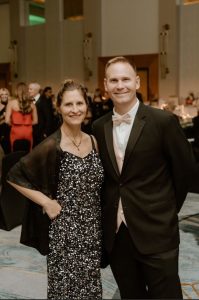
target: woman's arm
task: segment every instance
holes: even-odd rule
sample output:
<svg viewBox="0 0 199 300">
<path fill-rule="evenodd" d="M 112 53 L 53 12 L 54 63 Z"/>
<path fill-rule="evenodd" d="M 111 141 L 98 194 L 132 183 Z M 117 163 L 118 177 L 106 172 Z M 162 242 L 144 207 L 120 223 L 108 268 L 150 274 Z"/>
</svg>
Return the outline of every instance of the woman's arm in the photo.
<svg viewBox="0 0 199 300">
<path fill-rule="evenodd" d="M 61 207 L 57 201 L 51 199 L 41 192 L 39 191 L 29 189 L 8 181 L 9 185 L 10 184 L 17 190 L 22 194 L 29 199 L 42 207 L 43 207 L 44 212 L 48 215 L 50 219 L 54 219 L 55 218 L 60 214 L 61 208 Z"/>
<path fill-rule="evenodd" d="M 96 151 L 99 152 L 98 146 L 96 138 L 92 135 L 93 140 L 95 145 Z"/>
<path fill-rule="evenodd" d="M 38 119 L 37 110 L 35 104 L 34 103 L 30 106 L 32 106 L 32 125 L 34 125 L 38 123 Z"/>
</svg>

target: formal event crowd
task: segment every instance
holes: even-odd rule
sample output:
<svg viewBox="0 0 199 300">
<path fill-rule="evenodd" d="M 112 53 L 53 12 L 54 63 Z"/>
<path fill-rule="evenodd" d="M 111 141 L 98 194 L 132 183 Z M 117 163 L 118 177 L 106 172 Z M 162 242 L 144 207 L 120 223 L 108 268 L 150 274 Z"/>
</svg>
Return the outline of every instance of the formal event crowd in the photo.
<svg viewBox="0 0 199 300">
<path fill-rule="evenodd" d="M 102 299 L 102 286 L 100 269 L 110 265 L 114 277 L 117 283 L 122 299 L 183 299 L 178 268 L 180 237 L 178 223 L 178 214 L 193 183 L 192 178 L 196 178 L 196 156 L 189 139 L 183 131 L 187 124 L 182 115 L 174 113 L 178 107 L 162 103 L 161 109 L 143 103 L 141 95 L 137 93 L 141 84 L 134 62 L 122 56 L 111 58 L 106 64 L 104 80 L 105 94 L 97 87 L 93 97 L 89 96 L 86 87 L 74 79 L 67 79 L 61 84 L 56 98 L 50 85 L 42 89 L 38 83 L 33 82 L 27 85 L 23 82 L 17 83 L 15 93 L 11 98 L 8 90 L 3 87 L 0 91 L 1 101 L 0 105 L 1 121 L 0 133 L 2 152 L 8 154 L 22 150 L 26 152 L 10 169 L 6 179 L 8 184 L 27 199 L 26 207 L 24 211 L 20 243 L 35 248 L 43 255 L 47 256 L 48 287 L 47 291 L 48 299 Z M 197 146 L 197 137 L 194 135 L 194 146 Z M 187 102 L 187 106 L 195 104 Z M 191 126 L 196 124 L 195 118 Z"/>
</svg>

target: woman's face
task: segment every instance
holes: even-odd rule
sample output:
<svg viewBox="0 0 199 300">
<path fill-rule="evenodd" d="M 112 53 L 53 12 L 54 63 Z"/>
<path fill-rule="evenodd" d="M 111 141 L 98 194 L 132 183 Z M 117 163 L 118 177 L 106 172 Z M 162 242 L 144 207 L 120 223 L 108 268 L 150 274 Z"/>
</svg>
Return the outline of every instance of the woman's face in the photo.
<svg viewBox="0 0 199 300">
<path fill-rule="evenodd" d="M 79 90 L 74 90 L 70 91 L 65 91 L 63 95 L 61 104 L 59 108 L 59 112 L 61 113 L 63 120 L 63 122 L 70 126 L 77 125 L 81 125 L 86 116 L 87 112 L 87 106 L 86 102 L 84 98 Z"/>
<path fill-rule="evenodd" d="M 2 104 L 7 104 L 9 96 L 9 95 L 7 91 L 1 91 L 0 95 L 0 99 Z"/>
</svg>

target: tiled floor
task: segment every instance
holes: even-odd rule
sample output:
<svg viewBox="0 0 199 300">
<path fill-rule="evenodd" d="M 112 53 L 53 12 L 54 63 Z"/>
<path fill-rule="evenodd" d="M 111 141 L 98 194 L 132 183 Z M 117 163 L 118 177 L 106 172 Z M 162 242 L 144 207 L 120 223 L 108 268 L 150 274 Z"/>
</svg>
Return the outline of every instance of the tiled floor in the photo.
<svg viewBox="0 0 199 300">
<path fill-rule="evenodd" d="M 46 298 L 46 259 L 33 249 L 19 244 L 20 227 L 18 227 L 9 232 L 0 230 L 0 299 L 42 299 Z M 187 285 L 182 287 L 186 293 L 184 295 L 186 299 L 189 296 L 193 298 L 199 298 L 199 297 L 194 290 L 194 288 L 198 289 L 199 275 L 199 214 L 199 194 L 189 194 L 181 211 L 179 216 L 180 222 L 180 232 L 181 236 L 180 253 L 180 276 L 183 283 Z M 109 268 L 102 271 L 104 299 L 118 299 L 119 296 L 116 285 L 111 272 Z M 191 217 L 189 216 L 195 214 L 197 215 Z"/>
</svg>

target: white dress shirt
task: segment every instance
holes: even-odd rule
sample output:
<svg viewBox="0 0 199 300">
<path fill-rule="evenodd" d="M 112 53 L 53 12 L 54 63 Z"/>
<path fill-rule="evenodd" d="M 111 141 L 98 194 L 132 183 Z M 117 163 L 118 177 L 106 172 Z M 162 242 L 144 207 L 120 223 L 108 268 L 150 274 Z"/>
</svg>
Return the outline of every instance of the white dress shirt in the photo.
<svg viewBox="0 0 199 300">
<path fill-rule="evenodd" d="M 37 94 L 34 98 L 33 102 L 36 103 L 40 97 L 40 94 Z"/>
<path fill-rule="evenodd" d="M 118 165 L 119 171 L 121 172 L 123 164 L 126 148 L 129 138 L 130 134 L 134 121 L 139 105 L 139 101 L 138 98 L 136 103 L 129 112 L 127 112 L 131 117 L 132 119 L 130 124 L 124 123 L 119 124 L 121 125 L 113 126 L 113 134 L 114 146 L 116 158 Z M 120 198 L 118 207 L 117 222 L 117 232 L 122 222 L 123 221 L 126 225 L 126 221 L 123 212 L 122 203 Z M 117 116 L 120 115 L 114 111 L 116 110 L 113 110 L 114 115 Z"/>
</svg>

